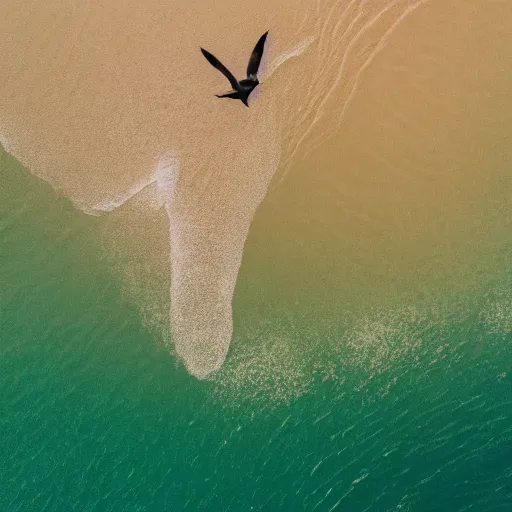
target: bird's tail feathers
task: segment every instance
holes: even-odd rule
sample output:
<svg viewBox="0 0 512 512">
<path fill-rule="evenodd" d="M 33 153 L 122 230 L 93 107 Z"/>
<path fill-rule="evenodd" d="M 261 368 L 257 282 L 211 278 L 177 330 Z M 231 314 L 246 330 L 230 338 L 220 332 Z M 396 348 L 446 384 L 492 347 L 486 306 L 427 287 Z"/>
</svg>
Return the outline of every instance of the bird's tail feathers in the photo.
<svg viewBox="0 0 512 512">
<path fill-rule="evenodd" d="M 215 95 L 219 98 L 225 98 L 240 99 L 240 95 L 238 91 L 234 91 L 220 95 Z"/>
</svg>

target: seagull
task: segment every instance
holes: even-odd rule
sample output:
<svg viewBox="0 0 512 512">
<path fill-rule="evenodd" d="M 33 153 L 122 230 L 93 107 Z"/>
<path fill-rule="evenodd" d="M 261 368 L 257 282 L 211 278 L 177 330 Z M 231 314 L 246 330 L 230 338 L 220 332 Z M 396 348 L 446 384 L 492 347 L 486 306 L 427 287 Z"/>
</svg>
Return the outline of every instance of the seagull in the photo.
<svg viewBox="0 0 512 512">
<path fill-rule="evenodd" d="M 233 90 L 227 93 L 220 95 L 215 95 L 219 98 L 225 98 L 240 99 L 248 108 L 248 98 L 254 89 L 259 85 L 259 81 L 257 75 L 264 49 L 265 42 L 267 37 L 268 30 L 259 39 L 250 57 L 247 69 L 247 78 L 238 81 L 233 75 L 216 57 L 206 50 L 201 47 L 201 52 L 211 65 L 221 72 L 229 81 Z"/>
</svg>

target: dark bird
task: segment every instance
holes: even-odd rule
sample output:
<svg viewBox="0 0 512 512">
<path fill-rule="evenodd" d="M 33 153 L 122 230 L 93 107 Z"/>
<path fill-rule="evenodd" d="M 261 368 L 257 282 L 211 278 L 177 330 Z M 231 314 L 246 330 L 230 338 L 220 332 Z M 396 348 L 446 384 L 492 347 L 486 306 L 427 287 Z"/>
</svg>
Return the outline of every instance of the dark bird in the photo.
<svg viewBox="0 0 512 512">
<path fill-rule="evenodd" d="M 254 89 L 259 85 L 259 81 L 257 75 L 264 49 L 265 42 L 267 37 L 268 30 L 259 39 L 250 57 L 247 69 L 247 78 L 238 81 L 228 69 L 213 55 L 201 47 L 201 51 L 210 64 L 222 73 L 229 81 L 233 90 L 225 94 L 219 95 L 215 95 L 219 98 L 225 98 L 240 99 L 248 108 L 248 98 Z"/>
</svg>

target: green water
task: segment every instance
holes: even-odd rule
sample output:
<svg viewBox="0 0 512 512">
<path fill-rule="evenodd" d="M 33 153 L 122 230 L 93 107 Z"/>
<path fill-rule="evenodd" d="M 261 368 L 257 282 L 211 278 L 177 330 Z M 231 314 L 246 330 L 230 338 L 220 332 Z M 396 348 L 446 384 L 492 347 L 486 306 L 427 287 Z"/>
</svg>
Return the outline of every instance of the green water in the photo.
<svg viewBox="0 0 512 512">
<path fill-rule="evenodd" d="M 507 276 L 446 314 L 433 311 L 418 315 L 401 312 L 338 328 L 315 328 L 307 314 L 291 319 L 278 309 L 261 313 L 268 323 L 259 335 L 257 307 L 250 311 L 250 272 L 242 270 L 235 300 L 235 337 L 224 369 L 213 380 L 201 382 L 191 378 L 146 328 L 136 307 L 128 302 L 96 242 L 99 220 L 81 214 L 44 184 L 27 173 L 10 155 L 0 154 L 0 428 L 0 511 L 170 511 L 193 510 L 224 511 L 266 510 L 349 511 L 512 511 L 512 327 Z"/>
</svg>

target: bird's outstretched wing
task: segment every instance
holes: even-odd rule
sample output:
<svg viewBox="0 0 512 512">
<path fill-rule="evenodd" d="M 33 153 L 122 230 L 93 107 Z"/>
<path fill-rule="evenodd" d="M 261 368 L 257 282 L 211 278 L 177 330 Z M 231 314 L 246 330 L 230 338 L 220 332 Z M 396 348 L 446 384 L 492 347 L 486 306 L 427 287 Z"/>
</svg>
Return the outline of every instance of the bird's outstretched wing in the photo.
<svg viewBox="0 0 512 512">
<path fill-rule="evenodd" d="M 248 63 L 247 72 L 247 77 L 256 76 L 259 68 L 264 49 L 265 42 L 268 34 L 267 30 L 260 38 L 255 46 Z"/>
<path fill-rule="evenodd" d="M 231 85 L 234 90 L 238 90 L 239 86 L 238 82 L 231 72 L 213 55 L 206 50 L 201 47 L 201 52 L 211 65 L 221 72 L 229 81 Z"/>
</svg>

